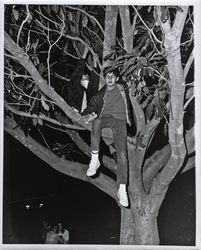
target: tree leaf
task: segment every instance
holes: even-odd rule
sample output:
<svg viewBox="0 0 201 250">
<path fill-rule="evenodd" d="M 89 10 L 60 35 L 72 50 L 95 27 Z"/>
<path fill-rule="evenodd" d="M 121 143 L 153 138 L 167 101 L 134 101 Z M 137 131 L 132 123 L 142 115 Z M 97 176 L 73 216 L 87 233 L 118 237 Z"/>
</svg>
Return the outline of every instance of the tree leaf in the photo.
<svg viewBox="0 0 201 250">
<path fill-rule="evenodd" d="M 43 126 L 43 120 L 39 118 L 38 119 L 38 124 L 42 126 Z"/>
<path fill-rule="evenodd" d="M 47 105 L 45 101 L 45 97 L 43 94 L 41 97 L 41 103 L 43 107 L 46 111 L 49 111 L 49 105 Z"/>
<path fill-rule="evenodd" d="M 59 9 L 59 5 L 51 5 L 51 8 L 53 12 L 58 13 Z"/>
<path fill-rule="evenodd" d="M 138 63 L 141 65 L 139 66 L 146 67 L 148 66 L 148 61 L 146 57 L 141 57 L 138 59 Z"/>
<path fill-rule="evenodd" d="M 34 126 L 36 126 L 38 122 L 38 119 L 37 118 L 33 118 L 33 120 L 32 121 Z"/>
<path fill-rule="evenodd" d="M 16 21 L 19 19 L 19 13 L 16 9 L 12 9 L 12 12 L 14 17 Z"/>
<path fill-rule="evenodd" d="M 82 26 L 85 27 L 87 26 L 88 22 L 88 17 L 85 15 L 83 15 L 82 22 Z"/>
</svg>

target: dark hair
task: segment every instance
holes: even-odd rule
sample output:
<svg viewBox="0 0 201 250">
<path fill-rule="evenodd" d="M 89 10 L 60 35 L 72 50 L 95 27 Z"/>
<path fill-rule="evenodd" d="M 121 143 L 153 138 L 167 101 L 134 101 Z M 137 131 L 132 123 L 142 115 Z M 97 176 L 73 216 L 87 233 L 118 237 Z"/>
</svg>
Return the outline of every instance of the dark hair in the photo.
<svg viewBox="0 0 201 250">
<path fill-rule="evenodd" d="M 108 73 L 113 73 L 117 78 L 119 74 L 119 72 L 117 68 L 115 68 L 109 67 L 105 67 L 103 71 L 103 73 L 104 79 L 105 77 Z"/>
</svg>

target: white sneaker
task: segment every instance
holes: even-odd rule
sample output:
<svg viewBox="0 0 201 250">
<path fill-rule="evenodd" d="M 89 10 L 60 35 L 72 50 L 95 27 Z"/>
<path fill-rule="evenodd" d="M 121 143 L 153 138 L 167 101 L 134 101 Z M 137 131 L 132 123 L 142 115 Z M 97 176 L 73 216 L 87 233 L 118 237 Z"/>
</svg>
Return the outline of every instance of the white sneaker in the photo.
<svg viewBox="0 0 201 250">
<path fill-rule="evenodd" d="M 128 199 L 127 192 L 125 190 L 119 189 L 117 193 L 117 196 L 119 200 L 120 205 L 125 206 L 123 207 L 128 207 L 129 204 Z"/>
<path fill-rule="evenodd" d="M 86 175 L 90 177 L 96 174 L 97 170 L 100 166 L 100 161 L 97 159 L 92 158 L 90 162 L 89 167 L 87 171 L 87 174 Z"/>
</svg>

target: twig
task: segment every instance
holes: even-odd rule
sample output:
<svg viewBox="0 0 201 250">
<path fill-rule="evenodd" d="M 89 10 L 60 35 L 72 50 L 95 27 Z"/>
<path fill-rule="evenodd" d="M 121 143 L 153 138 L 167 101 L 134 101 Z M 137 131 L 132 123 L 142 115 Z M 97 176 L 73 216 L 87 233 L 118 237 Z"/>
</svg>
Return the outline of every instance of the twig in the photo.
<svg viewBox="0 0 201 250">
<path fill-rule="evenodd" d="M 16 93 L 20 95 L 28 97 L 28 98 L 41 101 L 41 98 L 33 97 L 27 94 L 19 87 L 11 80 L 11 84 Z M 44 101 L 55 104 L 55 102 L 51 100 L 45 99 L 44 100 Z M 21 92 L 17 92 L 15 88 L 16 88 Z"/>
<path fill-rule="evenodd" d="M 103 29 L 101 25 L 97 19 L 93 16 L 89 14 L 85 11 L 79 8 L 74 7 L 70 6 L 66 6 L 67 8 L 80 11 L 81 12 L 88 16 L 88 17 L 92 19 L 96 22 L 100 29 L 104 37 L 105 34 Z"/>
<path fill-rule="evenodd" d="M 194 86 L 194 82 L 189 82 L 191 83 L 186 83 L 185 86 Z"/>
<path fill-rule="evenodd" d="M 32 106 L 28 103 L 12 103 L 8 102 L 9 105 L 13 105 L 24 106 Z"/>
<path fill-rule="evenodd" d="M 39 116 L 35 114 L 32 114 L 17 110 L 14 108 L 10 106 L 10 103 L 4 102 L 4 107 L 11 111 L 13 113 L 17 115 L 26 117 L 35 118 L 47 121 L 53 124 L 64 127 L 70 129 L 81 130 L 85 130 L 85 128 L 71 124 L 68 124 L 62 123 L 52 118 L 46 116 L 42 114 L 39 115 Z M 14 102 L 13 104 L 15 104 Z"/>
<path fill-rule="evenodd" d="M 51 150 L 44 136 L 39 127 L 37 128 L 39 132 L 39 133 L 41 136 L 45 144 L 49 150 Z"/>
<path fill-rule="evenodd" d="M 194 59 L 194 55 L 192 54 L 194 54 L 194 50 L 192 50 L 192 51 L 185 66 L 184 71 L 184 79 L 186 79 L 188 72 L 192 63 Z"/>
<path fill-rule="evenodd" d="M 25 49 L 26 54 L 27 53 L 30 45 L 30 36 L 31 30 L 28 31 L 28 36 L 27 43 Z"/>
<path fill-rule="evenodd" d="M 188 40 L 182 43 L 176 48 L 168 53 L 169 55 L 176 51 L 182 46 L 192 41 L 193 39 L 194 34 L 192 32 L 191 36 L 192 37 Z"/>
<path fill-rule="evenodd" d="M 20 27 L 17 38 L 17 45 L 19 45 L 19 42 L 20 34 L 24 25 L 28 20 L 30 13 L 28 7 L 28 5 L 26 5 L 27 15 L 25 19 L 23 21 Z"/>
<path fill-rule="evenodd" d="M 156 77 L 157 75 L 160 79 L 161 78 L 167 82 L 168 82 L 170 81 L 166 78 L 158 71 L 152 67 L 150 66 L 146 67 L 149 68 L 153 70 L 156 74 Z"/>
<path fill-rule="evenodd" d="M 79 37 L 73 36 L 66 34 L 63 36 L 72 40 L 78 41 L 85 45 L 89 50 L 92 54 L 93 56 L 97 56 L 97 59 L 98 57 L 97 55 L 89 45 Z M 46 26 L 41 23 L 37 20 L 36 20 L 40 25 L 40 26 L 46 30 L 48 30 L 48 29 Z M 59 31 L 53 29 L 49 29 L 50 31 L 57 33 L 61 34 L 59 32 Z M 97 60 L 99 67 L 100 68 L 102 68 L 102 65 L 99 60 L 98 58 Z M 47 37 L 47 36 L 45 33 L 44 35 Z"/>
<path fill-rule="evenodd" d="M 156 41 L 162 45 L 162 41 L 159 40 L 154 33 L 147 25 L 144 21 L 135 7 L 136 6 L 132 6 L 136 13 L 140 19 L 141 21 L 147 29 L 153 36 Z"/>
<path fill-rule="evenodd" d="M 64 30 L 65 26 L 65 23 L 63 19 L 62 21 L 63 25 L 61 30 L 60 33 L 60 34 L 56 41 L 55 41 L 52 45 L 49 39 L 49 22 L 48 25 L 48 41 L 50 45 L 48 51 L 47 63 L 48 67 L 48 84 L 51 85 L 50 70 L 50 64 L 49 66 L 50 56 L 51 50 L 53 47 L 60 39 L 63 35 Z"/>
<path fill-rule="evenodd" d="M 55 22 L 54 21 L 50 19 L 46 16 L 40 11 L 40 12 L 36 10 L 34 11 L 36 12 L 50 22 L 54 24 L 59 27 L 61 25 L 59 23 Z"/>
<path fill-rule="evenodd" d="M 184 111 L 190 103 L 194 98 L 196 96 L 192 95 L 186 102 L 184 105 L 184 109 L 183 107 Z"/>
<path fill-rule="evenodd" d="M 86 26 L 85 28 L 90 32 L 96 36 L 99 40 L 102 44 L 103 42 L 99 36 L 96 34 L 98 33 L 96 33 L 90 29 Z"/>
<path fill-rule="evenodd" d="M 56 76 L 60 79 L 67 81 L 70 81 L 70 79 L 64 77 L 55 72 L 54 75 L 55 73 L 55 77 Z"/>
<path fill-rule="evenodd" d="M 73 55 L 70 53 L 66 51 L 65 51 L 56 44 L 55 46 L 59 49 L 62 50 L 63 53 L 75 59 L 80 59 L 80 58 L 74 55 Z"/>
</svg>

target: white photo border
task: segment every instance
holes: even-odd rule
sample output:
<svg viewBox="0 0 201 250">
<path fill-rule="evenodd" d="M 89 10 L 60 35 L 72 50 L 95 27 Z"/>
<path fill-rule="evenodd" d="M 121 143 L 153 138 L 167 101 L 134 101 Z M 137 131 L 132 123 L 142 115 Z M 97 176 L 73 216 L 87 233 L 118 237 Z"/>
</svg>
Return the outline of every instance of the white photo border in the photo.
<svg viewBox="0 0 201 250">
<path fill-rule="evenodd" d="M 0 210 L 1 215 L 0 222 L 0 249 L 22 250 L 49 249 L 81 249 L 85 250 L 96 249 L 108 249 L 112 250 L 121 249 L 135 249 L 152 250 L 157 249 L 192 250 L 196 250 L 201 249 L 201 177 L 201 170 L 200 166 L 201 162 L 201 133 L 200 129 L 201 119 L 201 47 L 201 1 L 199 0 L 158 0 L 137 0 L 133 1 L 129 0 L 110 0 L 109 5 L 129 5 L 133 4 L 138 5 L 187 5 L 194 6 L 194 17 L 195 23 L 194 27 L 195 35 L 195 90 L 194 89 L 195 97 L 195 137 L 196 159 L 196 231 L 196 246 L 148 246 L 106 245 L 56 245 L 12 244 L 3 244 L 3 205 L 2 207 L 3 199 L 3 129 L 4 125 L 3 102 L 3 87 L 4 79 L 3 75 L 4 55 L 4 4 L 66 4 L 103 5 L 108 5 L 108 0 L 97 1 L 89 0 L 58 0 L 60 1 L 52 0 L 43 1 L 39 0 L 30 1 L 26 0 L 4 0 L 0 2 L 0 75 L 0 172 L 0 197 L 1 201 Z"/>
</svg>

